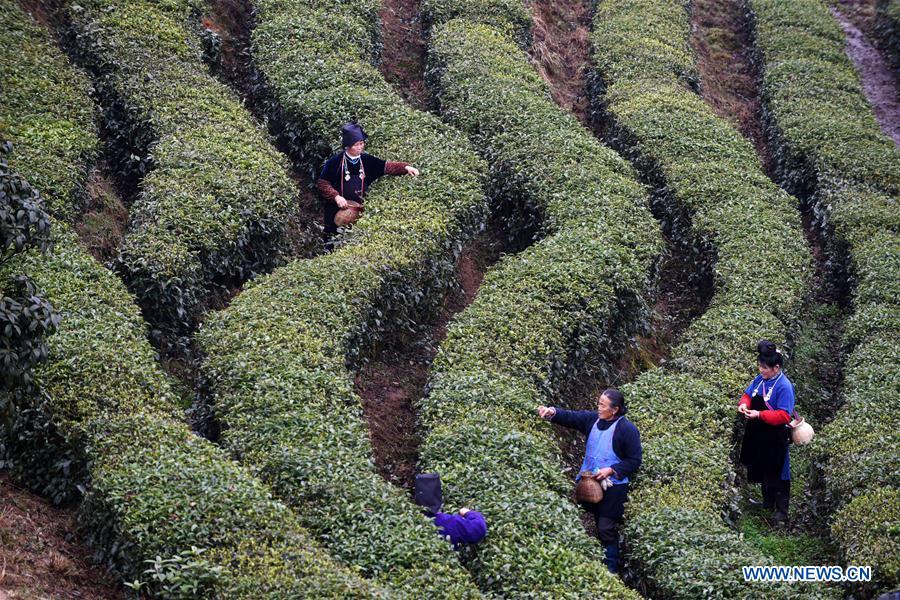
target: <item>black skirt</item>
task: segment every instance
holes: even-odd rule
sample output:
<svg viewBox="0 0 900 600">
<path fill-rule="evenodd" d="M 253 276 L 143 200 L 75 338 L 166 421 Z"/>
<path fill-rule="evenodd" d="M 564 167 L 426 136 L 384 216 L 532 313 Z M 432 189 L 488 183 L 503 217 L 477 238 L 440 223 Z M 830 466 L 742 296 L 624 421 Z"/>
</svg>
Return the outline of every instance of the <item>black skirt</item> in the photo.
<svg viewBox="0 0 900 600">
<path fill-rule="evenodd" d="M 790 433 L 788 428 L 782 425 L 776 426 L 769 425 L 757 418 L 747 421 L 740 454 L 740 462 L 746 466 L 748 482 L 760 483 L 766 478 L 780 477 L 783 468 L 788 446 Z M 757 395 L 752 398 L 751 409 L 763 411 L 767 409 L 762 396 Z"/>
</svg>

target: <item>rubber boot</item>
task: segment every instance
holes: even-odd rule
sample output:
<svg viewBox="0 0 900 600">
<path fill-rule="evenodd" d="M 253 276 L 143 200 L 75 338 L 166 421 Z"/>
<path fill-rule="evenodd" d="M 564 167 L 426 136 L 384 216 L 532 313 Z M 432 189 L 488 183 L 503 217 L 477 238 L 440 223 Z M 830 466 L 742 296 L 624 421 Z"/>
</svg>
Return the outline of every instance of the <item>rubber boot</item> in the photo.
<svg viewBox="0 0 900 600">
<path fill-rule="evenodd" d="M 614 574 L 618 572 L 619 562 L 619 546 L 618 542 L 610 544 L 606 544 L 603 546 L 605 551 L 605 562 L 608 568 L 609 572 Z"/>
</svg>

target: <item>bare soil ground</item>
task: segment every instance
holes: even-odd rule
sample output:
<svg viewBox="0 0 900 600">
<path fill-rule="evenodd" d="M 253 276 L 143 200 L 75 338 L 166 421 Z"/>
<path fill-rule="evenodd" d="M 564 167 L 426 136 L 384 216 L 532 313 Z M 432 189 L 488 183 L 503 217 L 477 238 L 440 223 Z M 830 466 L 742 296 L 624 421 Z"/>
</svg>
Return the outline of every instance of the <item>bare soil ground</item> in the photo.
<svg viewBox="0 0 900 600">
<path fill-rule="evenodd" d="M 45 500 L 14 485 L 5 473 L 0 472 L 0 600 L 70 599 L 109 600 L 124 598 L 122 588 L 108 573 L 90 562 L 91 552 L 78 542 L 75 533 L 75 521 L 71 510 L 57 508 Z"/>
<path fill-rule="evenodd" d="M 847 37 L 846 52 L 853 62 L 860 77 L 865 95 L 873 109 L 877 121 L 886 135 L 892 138 L 896 146 L 900 147 L 900 77 L 887 60 L 850 19 L 841 12 L 832 7 L 832 12 L 841 25 Z"/>
<path fill-rule="evenodd" d="M 701 83 L 701 94 L 717 115 L 732 122 L 744 136 L 750 140 L 756 148 L 765 172 L 771 173 L 772 155 L 767 146 L 761 119 L 762 109 L 758 85 L 759 73 L 752 60 L 752 44 L 745 17 L 734 0 L 695 0 L 692 5 L 692 29 L 691 44 L 697 54 Z"/>
<path fill-rule="evenodd" d="M 478 236 L 465 247 L 457 261 L 456 272 L 460 287 L 445 298 L 443 308 L 428 332 L 422 337 L 393 345 L 357 372 L 355 383 L 356 391 L 361 397 L 377 467 L 381 475 L 390 482 L 413 490 L 421 439 L 418 429 L 416 403 L 422 396 L 428 378 L 430 366 L 440 344 L 446 335 L 450 320 L 473 301 L 487 268 L 499 258 L 499 237 L 491 233 Z"/>
<path fill-rule="evenodd" d="M 408 104 L 419 110 L 427 110 L 430 97 L 423 80 L 425 65 L 426 48 L 419 9 L 418 0 L 384 0 L 381 5 L 380 16 L 382 23 L 383 48 L 380 69 L 382 74 Z"/>
<path fill-rule="evenodd" d="M 44 2 L 40 0 L 20 0 L 20 5 L 24 11 L 32 16 L 39 24 L 52 29 L 51 16 Z"/>
<path fill-rule="evenodd" d="M 590 46 L 589 39 L 591 15 L 590 2 L 580 2 L 544 0 L 536 0 L 530 4 L 534 24 L 532 30 L 533 42 L 530 52 L 533 63 L 550 88 L 553 99 L 559 106 L 572 113 L 587 127 L 590 121 L 590 101 L 586 86 L 586 76 L 590 69 Z"/>
<path fill-rule="evenodd" d="M 86 204 L 79 220 L 74 226 L 82 243 L 95 258 L 103 264 L 116 257 L 128 225 L 129 211 L 111 179 L 105 175 L 105 168 L 99 165 L 92 173 L 86 185 Z"/>
</svg>

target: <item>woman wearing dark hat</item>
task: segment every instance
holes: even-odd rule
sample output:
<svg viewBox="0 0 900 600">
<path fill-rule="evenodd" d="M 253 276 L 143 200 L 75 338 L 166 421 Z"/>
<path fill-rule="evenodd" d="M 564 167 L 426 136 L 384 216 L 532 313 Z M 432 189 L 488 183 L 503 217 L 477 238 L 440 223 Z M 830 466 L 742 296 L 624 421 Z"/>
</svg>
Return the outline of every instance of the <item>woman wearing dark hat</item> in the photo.
<svg viewBox="0 0 900 600">
<path fill-rule="evenodd" d="M 739 403 L 738 410 L 747 420 L 740 456 L 740 462 L 746 466 L 748 482 L 761 484 L 764 508 L 773 510 L 773 518 L 777 524 L 787 523 L 790 494 L 790 468 L 788 448 L 790 433 L 788 426 L 794 412 L 795 396 L 793 385 L 782 370 L 783 360 L 774 343 L 763 339 L 757 346 L 758 353 L 757 364 L 759 373 L 746 389 Z"/>
<path fill-rule="evenodd" d="M 442 494 L 440 476 L 434 473 L 417 474 L 415 481 L 415 502 L 424 507 L 426 515 L 432 519 L 440 535 L 445 538 L 453 545 L 454 549 L 459 550 L 462 544 L 476 544 L 483 540 L 487 534 L 487 524 L 483 516 L 480 512 L 463 507 L 456 513 L 451 514 L 441 512 L 442 504 Z"/>
<path fill-rule="evenodd" d="M 619 540 L 618 525 L 622 523 L 630 478 L 642 463 L 642 447 L 637 427 L 624 417 L 626 410 L 623 393 L 610 387 L 599 397 L 597 411 L 578 411 L 542 406 L 538 407 L 538 414 L 542 418 L 566 427 L 579 430 L 587 437 L 584 460 L 576 480 L 580 480 L 583 472 L 591 472 L 590 476 L 600 481 L 608 480 L 600 503 L 584 503 L 584 507 L 595 514 L 599 538 L 605 549 L 607 567 L 612 574 L 618 571 Z"/>
<path fill-rule="evenodd" d="M 418 176 L 419 172 L 415 167 L 403 162 L 385 161 L 363 152 L 367 135 L 358 123 L 348 123 L 343 126 L 341 132 L 343 150 L 327 160 L 317 182 L 317 188 L 323 201 L 324 211 L 324 234 L 326 245 L 331 250 L 331 241 L 338 228 L 335 218 L 339 210 L 348 208 L 353 202 L 362 205 L 365 193 L 374 182 L 384 175 L 407 175 Z"/>
</svg>

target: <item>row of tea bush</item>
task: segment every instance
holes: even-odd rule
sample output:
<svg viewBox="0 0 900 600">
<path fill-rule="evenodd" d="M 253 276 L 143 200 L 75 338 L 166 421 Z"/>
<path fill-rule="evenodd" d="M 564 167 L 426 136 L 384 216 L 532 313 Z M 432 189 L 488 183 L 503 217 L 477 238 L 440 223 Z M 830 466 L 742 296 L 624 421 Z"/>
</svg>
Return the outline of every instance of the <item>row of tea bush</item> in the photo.
<svg viewBox="0 0 900 600">
<path fill-rule="evenodd" d="M 731 448 L 740 424 L 735 409 L 744 387 L 755 374 L 755 349 L 758 339 L 785 340 L 796 321 L 811 276 L 811 256 L 805 242 L 797 202 L 766 177 L 752 145 L 730 124 L 717 116 L 696 91 L 700 85 L 695 56 L 690 44 L 690 5 L 662 0 L 633 0 L 599 3 L 593 19 L 593 54 L 597 72 L 596 103 L 609 123 L 606 137 L 660 185 L 673 213 L 687 214 L 691 225 L 672 231 L 713 250 L 704 258 L 711 263 L 714 291 L 706 312 L 689 325 L 673 349 L 670 362 L 643 374 L 623 389 L 644 442 L 645 459 L 626 513 L 625 533 L 630 563 L 654 595 L 676 598 L 714 597 L 718 598 L 785 597 L 828 594 L 798 585 L 765 587 L 743 581 L 741 565 L 770 564 L 772 560 L 747 542 L 725 522 L 738 502 Z"/>
<path fill-rule="evenodd" d="M 875 577 L 871 588 L 895 589 L 898 583 L 900 547 L 896 534 L 897 516 L 900 512 L 900 472 L 896 436 L 900 423 L 892 405 L 900 389 L 900 237 L 900 213 L 897 209 L 900 192 L 900 154 L 891 139 L 882 133 L 862 90 L 859 77 L 844 50 L 846 41 L 842 28 L 823 2 L 804 0 L 789 3 L 755 0 L 746 3 L 754 22 L 754 34 L 762 76 L 762 90 L 769 134 L 777 151 L 778 176 L 787 186 L 810 195 L 828 243 L 829 259 L 834 263 L 848 263 L 854 314 L 846 321 L 845 344 L 848 353 L 843 390 L 845 404 L 822 433 L 827 488 L 835 509 L 830 533 L 848 564 L 873 566 Z"/>
<path fill-rule="evenodd" d="M 4 265 L 4 274 L 26 271 L 63 315 L 59 331 L 49 339 L 50 357 L 35 373 L 43 393 L 30 404 L 20 406 L 14 425 L 0 442 L 11 455 L 6 457 L 17 477 L 60 504 L 84 496 L 78 513 L 83 535 L 94 547 L 97 558 L 131 581 L 142 580 L 160 597 L 336 597 L 381 595 L 380 591 L 328 557 L 303 530 L 289 509 L 272 499 L 268 490 L 211 444 L 189 432 L 168 379 L 161 371 L 146 337 L 147 327 L 123 283 L 85 251 L 66 219 L 77 218 L 80 195 L 99 144 L 87 78 L 67 62 L 46 30 L 27 17 L 14 0 L 1 0 L 0 9 L 3 75 L 14 74 L 0 89 L 0 104 L 20 109 L 4 113 L 4 136 L 15 142 L 14 163 L 21 176 L 41 183 L 43 195 L 56 218 L 52 226 L 54 247 L 47 255 L 34 252 Z"/>
<path fill-rule="evenodd" d="M 427 397 L 420 404 L 424 430 L 423 467 L 442 473 L 447 495 L 453 502 L 475 502 L 491 524 L 488 538 L 479 545 L 470 566 L 481 587 L 504 597 L 635 597 L 635 593 L 606 571 L 601 544 L 587 535 L 579 519 L 579 509 L 570 501 L 571 485 L 564 476 L 557 441 L 550 427 L 537 418 L 535 407 L 551 401 L 581 371 L 604 368 L 608 358 L 619 353 L 630 335 L 646 330 L 648 315 L 644 300 L 663 246 L 659 228 L 648 207 L 647 194 L 629 165 L 551 101 L 548 89 L 520 46 L 531 16 L 522 2 L 423 2 L 423 14 L 430 28 L 428 78 L 444 119 L 466 132 L 489 165 L 491 199 L 505 208 L 501 218 L 520 222 L 515 213 L 538 215 L 537 241 L 521 252 L 504 258 L 487 272 L 475 301 L 454 319 L 434 361 Z"/>
</svg>

